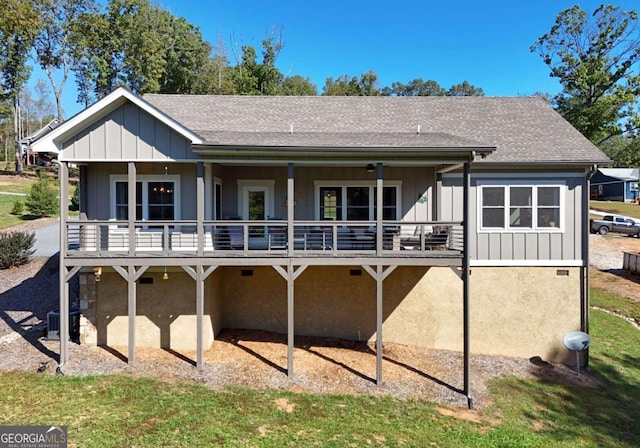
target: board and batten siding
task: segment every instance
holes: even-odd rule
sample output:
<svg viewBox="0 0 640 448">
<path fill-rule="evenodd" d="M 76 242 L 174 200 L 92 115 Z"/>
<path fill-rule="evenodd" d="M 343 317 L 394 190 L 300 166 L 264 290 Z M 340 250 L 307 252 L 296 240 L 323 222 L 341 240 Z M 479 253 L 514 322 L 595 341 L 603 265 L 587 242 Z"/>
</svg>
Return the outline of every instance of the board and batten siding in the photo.
<svg viewBox="0 0 640 448">
<path fill-rule="evenodd" d="M 567 173 L 541 172 L 534 175 L 528 172 L 524 177 L 501 173 L 494 176 L 488 173 L 472 174 L 470 194 L 470 211 L 469 215 L 471 258 L 481 262 L 537 262 L 553 261 L 566 262 L 576 262 L 582 259 L 582 244 L 581 237 L 583 225 L 583 191 L 586 177 L 583 172 Z M 550 232 L 529 230 L 517 231 L 512 230 L 494 231 L 479 230 L 479 186 L 489 182 L 493 185 L 515 185 L 522 184 L 531 185 L 562 184 L 563 203 L 562 216 L 564 223 L 561 231 Z M 463 197 L 462 174 L 448 173 L 441 177 L 439 183 L 438 217 L 442 220 L 462 220 Z"/>
<path fill-rule="evenodd" d="M 66 140 L 63 144 L 64 158 L 68 161 L 135 161 L 194 160 L 198 158 L 191 150 L 191 142 L 165 124 L 143 110 L 130 103 L 126 103 L 102 117 L 81 132 Z"/>
<path fill-rule="evenodd" d="M 111 197 L 112 189 L 112 176 L 120 176 L 126 179 L 127 171 L 127 163 L 103 163 L 89 164 L 86 169 L 86 179 L 80 180 L 87 183 L 86 213 L 89 219 L 107 220 L 115 218 L 112 214 L 113 198 Z M 151 176 L 160 181 L 166 173 L 163 167 L 167 166 L 166 174 L 172 176 L 179 176 L 180 206 L 179 215 L 181 220 L 196 220 L 196 163 L 163 164 L 153 163 L 138 163 L 136 169 L 138 178 L 147 178 Z"/>
</svg>

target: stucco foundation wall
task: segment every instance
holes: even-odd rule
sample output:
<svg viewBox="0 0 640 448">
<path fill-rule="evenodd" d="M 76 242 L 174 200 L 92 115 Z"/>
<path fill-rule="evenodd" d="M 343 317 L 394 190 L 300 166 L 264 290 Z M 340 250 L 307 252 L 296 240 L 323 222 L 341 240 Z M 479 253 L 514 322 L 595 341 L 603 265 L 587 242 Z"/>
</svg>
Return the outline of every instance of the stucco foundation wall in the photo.
<svg viewBox="0 0 640 448">
<path fill-rule="evenodd" d="M 563 268 L 569 275 L 557 275 L 557 269 L 548 267 L 473 267 L 471 279 L 471 348 L 474 353 L 510 355 L 524 357 L 540 356 L 546 360 L 563 361 L 569 356 L 561 343 L 565 333 L 580 329 L 580 268 Z M 461 351 L 463 347 L 462 306 L 462 281 L 450 268 L 399 267 L 383 283 L 383 341 L 440 349 Z M 310 267 L 295 281 L 295 331 L 297 335 L 311 335 L 370 341 L 375 340 L 376 313 L 376 283 L 360 266 L 348 267 Z M 255 267 L 251 277 L 241 276 L 239 268 L 223 268 L 221 275 L 222 325 L 226 328 L 246 328 L 286 333 L 286 282 L 270 267 Z M 362 275 L 350 275 L 352 270 Z"/>
<path fill-rule="evenodd" d="M 477 353 L 528 357 L 539 356 L 546 360 L 562 362 L 570 355 L 561 343 L 566 333 L 580 329 L 580 268 L 561 268 L 570 275 L 558 275 L 558 269 L 553 267 L 473 267 L 470 282 L 470 310 L 471 352 Z M 419 268 L 398 268 L 385 280 L 385 319 L 383 329 L 383 339 L 387 341 L 439 349 L 463 350 L 462 305 L 462 282 L 450 268 L 429 268 L 422 275 Z"/>
<path fill-rule="evenodd" d="M 580 330 L 581 321 L 580 316 L 581 303 L 580 292 L 580 268 L 526 267 L 497 267 L 483 268 L 473 267 L 471 278 L 471 329 L 472 351 L 477 353 L 500 354 L 524 357 L 540 356 L 546 360 L 561 362 L 569 359 L 569 353 L 563 346 L 563 339 L 567 332 Z M 558 275 L 558 271 L 566 271 L 570 275 Z"/>
<path fill-rule="evenodd" d="M 562 345 L 562 339 L 567 332 L 580 329 L 580 268 L 561 268 L 567 275 L 558 275 L 558 269 L 550 267 L 473 267 L 471 278 L 471 349 L 473 353 L 495 354 L 525 357 L 539 356 L 549 361 L 565 361 L 569 355 Z M 383 341 L 439 349 L 462 351 L 462 281 L 451 269 L 443 267 L 397 267 L 385 280 L 383 288 Z M 376 336 L 376 282 L 358 266 L 308 267 L 295 281 L 295 335 L 311 335 L 373 342 Z M 280 333 L 287 333 L 287 282 L 270 266 L 260 267 L 219 267 L 205 282 L 205 349 L 210 346 L 216 334 L 225 328 L 265 330 Z M 166 347 L 178 350 L 194 350 L 196 345 L 195 283 L 185 272 L 169 270 L 170 279 L 163 282 L 161 272 L 146 273 L 154 279 L 153 285 L 137 284 L 136 346 Z M 107 271 L 96 285 L 97 307 L 96 326 L 99 344 L 126 346 L 128 342 L 127 283 L 116 273 Z"/>
<path fill-rule="evenodd" d="M 220 332 L 223 327 L 222 318 L 222 309 L 221 286 L 221 269 L 219 268 L 205 280 L 205 312 L 209 315 L 211 324 L 211 331 L 213 338 Z"/>
<path fill-rule="evenodd" d="M 159 347 L 177 350 L 196 350 L 196 332 L 195 281 L 183 271 L 179 271 L 169 271 L 169 280 L 162 280 L 162 272 L 151 272 L 143 274 L 143 277 L 153 277 L 153 284 L 137 284 L 136 347 Z M 116 272 L 103 272 L 101 280 L 97 285 L 97 340 L 99 345 L 128 346 L 127 282 Z M 210 317 L 210 301 L 205 299 L 204 334 L 204 347 L 208 348 L 213 343 L 213 328 Z"/>
</svg>

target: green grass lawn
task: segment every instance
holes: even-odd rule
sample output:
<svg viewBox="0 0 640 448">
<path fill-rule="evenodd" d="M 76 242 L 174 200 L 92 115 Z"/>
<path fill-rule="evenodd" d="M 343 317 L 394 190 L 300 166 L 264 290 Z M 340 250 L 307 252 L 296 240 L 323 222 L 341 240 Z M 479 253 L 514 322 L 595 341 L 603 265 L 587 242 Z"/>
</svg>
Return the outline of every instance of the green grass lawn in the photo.
<svg viewBox="0 0 640 448">
<path fill-rule="evenodd" d="M 95 447 L 126 446 L 185 446 L 265 447 L 304 446 L 354 447 L 364 446 L 411 447 L 640 447 L 640 427 L 636 420 L 640 412 L 640 332 L 623 319 L 593 310 L 590 368 L 599 385 L 590 387 L 562 384 L 543 378 L 532 380 L 508 378 L 493 381 L 491 385 L 491 405 L 482 411 L 477 411 L 478 422 L 441 415 L 432 403 L 418 400 L 402 400 L 386 397 L 296 394 L 278 391 L 259 391 L 237 388 L 216 392 L 197 385 L 115 375 L 83 378 L 44 376 L 33 373 L 3 373 L 0 377 L 0 425 L 67 425 L 72 446 Z"/>
<path fill-rule="evenodd" d="M 27 196 L 9 195 L 0 194 L 0 230 L 5 229 L 39 217 L 29 215 L 26 209 L 22 215 L 12 215 L 11 213 L 14 203 L 19 200 L 24 204 Z M 4 192 L 28 194 L 33 184 L 37 181 L 37 177 L 34 173 L 34 168 L 27 169 L 24 176 L 10 176 L 14 173 L 0 173 L 0 192 Z M 74 188 L 73 184 L 77 183 L 77 179 L 72 179 L 72 184 L 69 189 L 72 195 Z M 49 171 L 47 175 L 55 180 L 55 172 Z M 69 216 L 78 216 L 78 211 L 70 211 Z M 53 184 L 59 190 L 57 182 Z"/>
<path fill-rule="evenodd" d="M 640 206 L 635 204 L 619 202 L 617 201 L 590 201 L 590 208 L 607 213 L 622 215 L 640 219 Z"/>
</svg>

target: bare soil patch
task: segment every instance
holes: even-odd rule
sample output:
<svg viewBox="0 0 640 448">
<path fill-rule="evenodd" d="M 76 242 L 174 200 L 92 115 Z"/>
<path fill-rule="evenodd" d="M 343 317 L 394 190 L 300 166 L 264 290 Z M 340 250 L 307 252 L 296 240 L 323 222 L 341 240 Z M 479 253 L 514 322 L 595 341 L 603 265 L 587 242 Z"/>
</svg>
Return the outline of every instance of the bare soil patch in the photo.
<svg viewBox="0 0 640 448">
<path fill-rule="evenodd" d="M 592 266 L 590 270 L 590 285 L 622 296 L 627 297 L 633 301 L 640 301 L 640 275 L 632 273 L 620 268 L 600 269 Z M 640 238 L 629 237 L 613 235 L 602 236 L 593 234 L 590 240 L 591 252 L 608 252 L 619 258 L 620 262 L 619 266 L 622 266 L 623 252 L 640 253 Z"/>
</svg>

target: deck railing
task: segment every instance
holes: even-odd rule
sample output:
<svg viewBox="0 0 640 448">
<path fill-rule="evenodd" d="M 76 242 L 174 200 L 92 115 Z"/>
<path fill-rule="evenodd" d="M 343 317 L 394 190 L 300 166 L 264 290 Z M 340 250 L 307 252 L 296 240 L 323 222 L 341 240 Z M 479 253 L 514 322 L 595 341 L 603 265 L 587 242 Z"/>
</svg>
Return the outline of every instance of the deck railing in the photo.
<svg viewBox="0 0 640 448">
<path fill-rule="evenodd" d="M 67 222 L 67 256 L 182 256 L 203 256 L 216 257 L 241 255 L 292 256 L 318 255 L 323 256 L 356 254 L 379 255 L 427 256 L 435 251 L 461 252 L 463 245 L 462 223 L 458 222 L 429 222 L 383 221 L 381 238 L 378 237 L 378 223 L 374 221 L 295 221 L 292 226 L 293 234 L 289 239 L 289 226 L 287 221 L 205 221 L 199 234 L 197 221 L 136 221 L 130 232 L 128 221 L 113 221 L 86 220 Z"/>
</svg>

